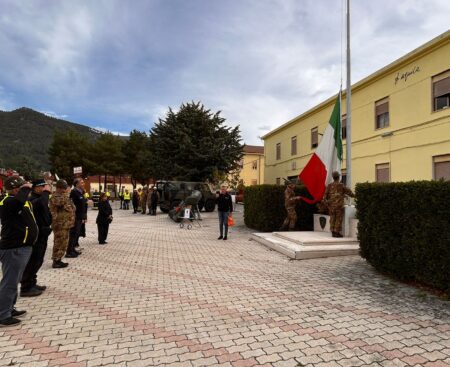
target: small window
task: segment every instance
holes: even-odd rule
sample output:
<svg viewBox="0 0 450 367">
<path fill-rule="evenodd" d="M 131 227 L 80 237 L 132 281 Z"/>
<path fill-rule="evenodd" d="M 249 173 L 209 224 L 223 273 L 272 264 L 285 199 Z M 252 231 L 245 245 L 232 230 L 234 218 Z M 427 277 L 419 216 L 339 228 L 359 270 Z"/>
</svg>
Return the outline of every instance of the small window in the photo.
<svg viewBox="0 0 450 367">
<path fill-rule="evenodd" d="M 239 168 L 242 169 L 244 164 L 243 160 L 241 159 L 238 163 Z"/>
<path fill-rule="evenodd" d="M 291 155 L 297 155 L 297 136 L 295 136 L 291 138 Z"/>
<path fill-rule="evenodd" d="M 446 181 L 450 181 L 450 154 L 446 155 L 438 156 L 433 157 L 433 178 L 436 180 L 440 180 L 442 179 Z"/>
<path fill-rule="evenodd" d="M 341 134 L 342 140 L 346 139 L 346 127 L 347 117 L 345 113 L 342 117 L 341 122 Z"/>
<path fill-rule="evenodd" d="M 447 71 L 438 75 L 433 78 L 433 111 L 436 111 L 450 107 L 450 70 Z"/>
<path fill-rule="evenodd" d="M 292 161 L 291 164 L 291 170 L 296 170 L 297 168 L 296 162 L 297 163 L 296 161 Z"/>
<path fill-rule="evenodd" d="M 376 182 L 390 182 L 390 164 L 388 163 L 385 163 L 381 164 L 376 164 Z"/>
<path fill-rule="evenodd" d="M 376 102 L 375 103 L 375 121 L 376 129 L 379 129 L 384 128 L 389 126 L 389 98 L 385 98 Z"/>
<path fill-rule="evenodd" d="M 281 182 L 281 178 L 276 178 L 276 185 L 280 185 Z"/>
<path fill-rule="evenodd" d="M 281 158 L 281 143 L 277 143 L 276 146 L 276 160 L 280 160 Z"/>
<path fill-rule="evenodd" d="M 316 128 L 311 129 L 311 149 L 316 148 L 318 145 L 318 127 L 314 127 Z"/>
<path fill-rule="evenodd" d="M 256 179 L 252 179 L 251 181 L 251 185 L 257 185 L 257 180 Z"/>
<path fill-rule="evenodd" d="M 342 169 L 341 172 L 341 181 L 344 185 L 345 187 L 347 183 L 347 178 L 346 169 Z"/>
<path fill-rule="evenodd" d="M 257 170 L 258 166 L 257 162 L 258 163 L 256 160 L 252 162 L 252 168 L 253 170 Z"/>
</svg>

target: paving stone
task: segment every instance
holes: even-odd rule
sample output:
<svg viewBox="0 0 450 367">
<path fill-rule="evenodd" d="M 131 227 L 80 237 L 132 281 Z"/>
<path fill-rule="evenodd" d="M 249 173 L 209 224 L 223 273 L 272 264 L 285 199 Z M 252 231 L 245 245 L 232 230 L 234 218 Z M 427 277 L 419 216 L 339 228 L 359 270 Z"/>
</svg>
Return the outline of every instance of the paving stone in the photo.
<svg viewBox="0 0 450 367">
<path fill-rule="evenodd" d="M 302 366 L 404 366 L 414 364 L 428 367 L 450 365 L 450 311 L 447 302 L 431 295 L 424 299 L 418 298 L 415 289 L 387 278 L 378 273 L 359 256 L 292 261 L 249 240 L 251 231 L 243 225 L 242 205 L 235 214 L 236 227 L 230 228 L 229 241 L 217 241 L 217 213 L 202 213 L 202 226 L 190 230 L 182 229 L 161 212 L 156 216 L 133 215 L 130 211 L 115 210 L 107 245 L 99 246 L 96 240 L 95 211 L 90 211 L 86 238 L 81 238 L 82 256 L 67 260 L 70 265 L 64 269 L 51 269 L 51 252 L 54 238 L 51 234 L 45 261 L 39 273 L 39 281 L 49 286 L 44 295 L 33 299 L 19 298 L 17 307 L 29 311 L 20 326 L 0 329 L 0 366 L 11 364 L 40 367 L 58 365 L 84 367 L 104 365 L 119 366 L 216 366 L 229 367 L 262 365 L 279 367 Z"/>
</svg>

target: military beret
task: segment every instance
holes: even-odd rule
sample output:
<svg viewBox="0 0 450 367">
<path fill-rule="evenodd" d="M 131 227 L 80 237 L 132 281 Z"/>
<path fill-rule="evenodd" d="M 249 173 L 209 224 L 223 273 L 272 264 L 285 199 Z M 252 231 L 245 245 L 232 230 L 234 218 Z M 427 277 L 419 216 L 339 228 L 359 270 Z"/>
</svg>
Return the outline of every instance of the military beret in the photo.
<svg viewBox="0 0 450 367">
<path fill-rule="evenodd" d="M 61 179 L 59 180 L 58 180 L 56 184 L 56 188 L 68 189 L 66 188 L 68 188 L 68 184 L 65 179 Z"/>
<path fill-rule="evenodd" d="M 16 188 L 20 188 L 22 185 L 26 183 L 26 181 L 20 177 L 18 176 L 11 176 L 10 178 L 9 176 L 5 182 L 5 186 L 6 190 L 12 190 Z"/>
<path fill-rule="evenodd" d="M 36 187 L 41 186 L 45 186 L 47 184 L 45 180 L 43 179 L 36 179 L 38 180 L 33 180 L 32 183 L 33 188 Z"/>
</svg>

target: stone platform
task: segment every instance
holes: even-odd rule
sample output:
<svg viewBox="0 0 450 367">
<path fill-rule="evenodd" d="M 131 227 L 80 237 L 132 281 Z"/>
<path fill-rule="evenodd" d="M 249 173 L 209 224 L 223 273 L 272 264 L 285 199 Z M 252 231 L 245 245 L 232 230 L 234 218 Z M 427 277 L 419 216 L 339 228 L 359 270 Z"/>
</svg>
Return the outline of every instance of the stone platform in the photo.
<svg viewBox="0 0 450 367">
<path fill-rule="evenodd" d="M 355 255 L 359 254 L 359 242 L 356 237 L 333 238 L 328 232 L 313 232 L 305 231 L 303 232 L 287 232 L 255 233 L 252 234 L 252 239 L 272 249 L 284 254 L 293 259 L 305 259 L 340 256 Z"/>
</svg>

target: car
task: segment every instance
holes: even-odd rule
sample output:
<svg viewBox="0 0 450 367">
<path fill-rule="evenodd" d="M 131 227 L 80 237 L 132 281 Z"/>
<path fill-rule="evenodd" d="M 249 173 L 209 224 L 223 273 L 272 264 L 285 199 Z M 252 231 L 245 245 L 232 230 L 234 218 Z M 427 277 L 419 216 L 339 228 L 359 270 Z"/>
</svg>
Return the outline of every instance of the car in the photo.
<svg viewBox="0 0 450 367">
<path fill-rule="evenodd" d="M 236 195 L 235 202 L 238 203 L 243 203 L 244 201 L 244 190 L 239 190 L 237 194 Z"/>
</svg>

